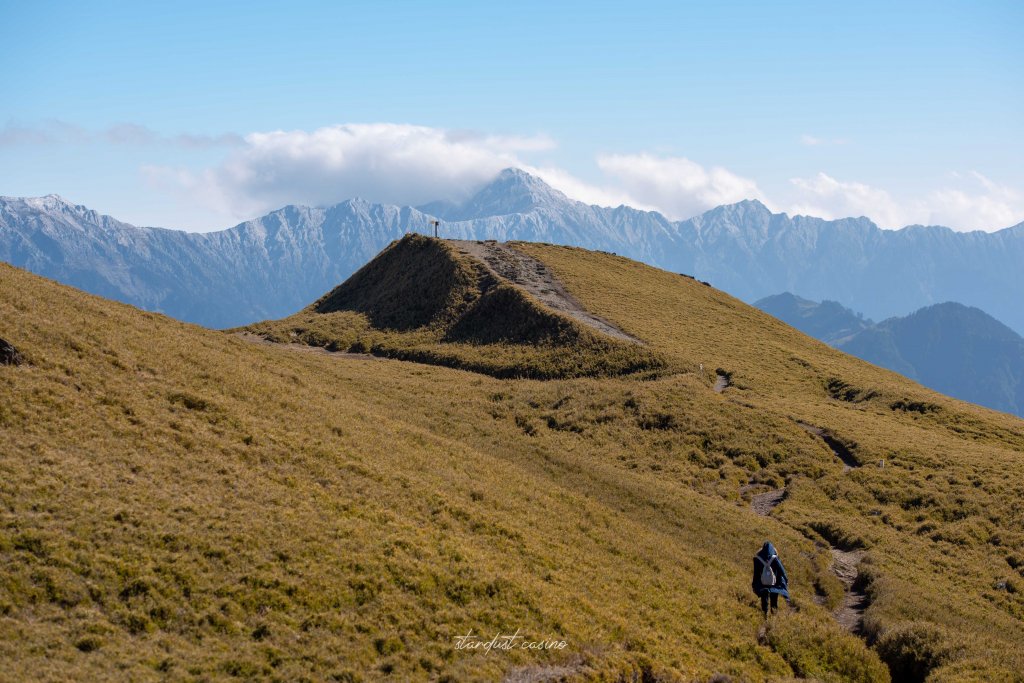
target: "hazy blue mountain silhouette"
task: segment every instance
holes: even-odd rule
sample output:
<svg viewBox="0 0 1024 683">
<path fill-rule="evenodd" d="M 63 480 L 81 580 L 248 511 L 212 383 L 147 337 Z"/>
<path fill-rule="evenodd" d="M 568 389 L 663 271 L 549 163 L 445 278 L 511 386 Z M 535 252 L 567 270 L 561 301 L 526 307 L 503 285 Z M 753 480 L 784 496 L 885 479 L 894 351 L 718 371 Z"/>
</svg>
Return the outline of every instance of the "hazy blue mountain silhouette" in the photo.
<svg viewBox="0 0 1024 683">
<path fill-rule="evenodd" d="M 914 226 L 895 231 L 881 230 L 864 217 L 835 220 L 772 213 L 757 200 L 722 206 L 685 221 L 670 221 L 661 214 L 627 207 L 603 208 L 575 201 L 523 171 L 509 168 L 464 202 L 435 202 L 415 208 L 375 204 L 355 199 L 324 208 L 289 206 L 226 230 L 203 234 L 131 226 L 53 195 L 40 198 L 0 198 L 0 259 L 95 293 L 204 325 L 223 327 L 290 314 L 346 278 L 392 240 L 409 231 L 429 233 L 434 216 L 442 220 L 441 235 L 456 238 L 541 241 L 611 251 L 670 270 L 692 274 L 749 302 L 780 291 L 797 291 L 812 298 L 833 300 L 879 320 L 940 301 L 954 300 L 982 308 L 1024 332 L 1024 268 L 1024 224 L 994 233 L 958 233 L 947 228 Z"/>
<path fill-rule="evenodd" d="M 873 326 L 873 322 L 834 301 L 814 302 L 786 292 L 781 294 L 770 296 L 755 302 L 755 306 L 807 334 L 827 343 L 832 344 L 845 340 Z"/>
<path fill-rule="evenodd" d="M 903 317 L 895 317 L 874 324 L 833 302 L 818 303 L 788 293 L 765 298 L 756 302 L 756 306 L 806 333 L 867 361 L 893 370 L 945 394 L 992 408 L 1024 416 L 1024 338 L 980 309 L 950 302 L 929 306 Z"/>
</svg>

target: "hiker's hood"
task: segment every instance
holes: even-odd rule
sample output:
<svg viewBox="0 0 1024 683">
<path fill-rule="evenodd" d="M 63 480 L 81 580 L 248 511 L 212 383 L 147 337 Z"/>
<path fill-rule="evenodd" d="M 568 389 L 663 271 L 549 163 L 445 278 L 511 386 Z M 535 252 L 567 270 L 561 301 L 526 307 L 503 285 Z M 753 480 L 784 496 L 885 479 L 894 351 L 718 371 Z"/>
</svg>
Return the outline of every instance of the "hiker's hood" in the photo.
<svg viewBox="0 0 1024 683">
<path fill-rule="evenodd" d="M 765 541 L 764 545 L 763 545 L 758 554 L 765 559 L 769 559 L 772 555 L 776 555 L 778 554 L 773 544 L 769 541 Z"/>
</svg>

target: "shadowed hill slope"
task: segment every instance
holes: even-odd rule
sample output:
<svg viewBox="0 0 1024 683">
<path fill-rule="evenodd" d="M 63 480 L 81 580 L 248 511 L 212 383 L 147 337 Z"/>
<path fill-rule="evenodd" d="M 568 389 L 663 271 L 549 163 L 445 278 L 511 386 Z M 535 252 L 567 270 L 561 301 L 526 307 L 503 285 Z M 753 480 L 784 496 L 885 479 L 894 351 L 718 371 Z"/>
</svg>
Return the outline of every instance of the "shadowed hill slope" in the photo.
<svg viewBox="0 0 1024 683">
<path fill-rule="evenodd" d="M 314 312 L 323 314 L 348 310 L 366 314 L 371 324 L 378 328 L 404 331 L 433 325 L 438 326 L 452 323 L 479 294 L 478 276 L 469 265 L 456 259 L 440 241 L 411 234 L 398 243 L 394 243 L 340 286 L 331 291 L 312 306 Z"/>
<path fill-rule="evenodd" d="M 795 677 L 834 681 L 937 680 L 1013 680 L 1024 667 L 1017 644 L 1024 639 L 1023 425 L 1019 420 L 955 401 L 829 348 L 710 287 L 612 255 L 520 242 L 514 247 L 542 262 L 587 310 L 643 341 L 641 348 L 664 359 L 666 370 L 654 376 L 634 374 L 537 380 L 508 379 L 392 359 L 365 363 L 347 354 L 295 353 L 290 345 L 257 345 L 92 297 L 0 265 L 0 334 L 25 356 L 19 366 L 0 366 L 0 567 L 0 656 L 13 679 L 216 678 L 379 680 L 512 680 L 558 672 L 564 679 L 706 681 L 717 673 L 757 682 Z M 750 589 L 751 556 L 767 537 L 781 550 L 797 606 L 764 625 Z M 564 638 L 566 650 L 483 653 L 454 647 L 458 635 L 516 632 L 533 639 Z M 430 323 L 410 331 L 372 330 L 373 335 L 421 335 L 423 346 L 442 347 L 452 318 L 423 314 Z M 833 615 L 855 590 L 864 596 L 860 638 L 844 631 Z M 785 490 L 763 517 L 750 508 L 751 496 Z M 857 568 L 831 571 L 835 549 L 858 558 Z M 730 379 L 721 394 L 711 390 L 717 369 Z M 368 314 L 346 310 L 312 315 L 362 317 Z"/>
</svg>

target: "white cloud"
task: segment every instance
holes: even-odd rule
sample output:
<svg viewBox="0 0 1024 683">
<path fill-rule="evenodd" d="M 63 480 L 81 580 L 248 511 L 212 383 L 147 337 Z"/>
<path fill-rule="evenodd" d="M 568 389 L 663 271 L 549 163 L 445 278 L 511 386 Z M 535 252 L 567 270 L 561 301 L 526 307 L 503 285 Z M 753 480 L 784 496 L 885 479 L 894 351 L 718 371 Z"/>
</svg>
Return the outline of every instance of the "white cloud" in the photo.
<svg viewBox="0 0 1024 683">
<path fill-rule="evenodd" d="M 152 144 L 158 141 L 160 137 L 156 132 L 142 125 L 131 123 L 120 123 L 108 128 L 99 135 L 102 139 L 112 144 L 139 145 Z"/>
<path fill-rule="evenodd" d="M 673 218 L 687 218 L 723 203 L 763 197 L 755 183 L 721 168 L 706 168 L 684 158 L 643 155 L 604 155 L 596 160 L 609 182 L 597 184 L 585 182 L 562 168 L 533 164 L 523 157 L 555 147 L 554 141 L 544 136 L 502 136 L 403 124 L 379 123 L 337 125 L 309 131 L 279 131 L 246 135 L 243 145 L 215 168 L 198 171 L 147 166 L 144 173 L 155 183 L 181 187 L 190 195 L 236 217 L 249 216 L 287 204 L 327 205 L 355 197 L 392 204 L 414 205 L 440 199 L 464 199 L 506 167 L 517 167 L 537 176 L 574 199 L 604 206 L 629 205 L 641 209 L 658 210 Z"/>
<path fill-rule="evenodd" d="M 1011 188 L 994 182 L 975 170 L 966 175 L 950 174 L 953 185 L 928 192 L 924 196 L 897 200 L 887 191 L 858 182 L 840 181 L 824 173 L 808 178 L 793 178 L 791 182 L 797 193 L 797 198 L 790 208 L 791 213 L 833 218 L 852 216 L 867 216 L 884 228 L 897 228 L 912 224 L 942 225 L 959 230 L 995 230 L 1007 227 L 1024 219 L 1024 196 Z"/>
<path fill-rule="evenodd" d="M 883 227 L 895 227 L 903 225 L 906 213 L 886 191 L 857 182 L 840 181 L 824 173 L 819 173 L 811 178 L 792 178 L 791 183 L 797 190 L 798 200 L 790 209 L 791 213 L 796 214 L 816 216 L 828 219 L 867 216 Z"/>
<path fill-rule="evenodd" d="M 597 165 L 620 184 L 624 192 L 641 204 L 655 207 L 669 217 L 676 219 L 688 218 L 719 205 L 737 202 L 746 199 L 765 199 L 755 182 L 737 175 L 721 167 L 706 168 L 684 157 L 658 157 L 647 154 L 617 155 L 598 156 Z"/>
<path fill-rule="evenodd" d="M 93 138 L 86 130 L 76 125 L 56 120 L 51 120 L 39 125 L 25 125 L 9 122 L 0 129 L 0 147 L 5 147 L 25 145 L 49 145 L 61 143 L 76 143 L 87 142 Z"/>
<path fill-rule="evenodd" d="M 808 146 L 824 146 L 843 145 L 848 144 L 849 141 L 843 138 L 824 138 L 808 134 L 805 134 L 800 137 L 801 144 Z"/>
<path fill-rule="evenodd" d="M 946 225 L 960 229 L 975 229 L 992 230 L 1010 226 L 1024 220 L 1024 195 L 1013 189 L 994 182 L 976 171 L 971 171 L 966 177 L 955 176 L 962 186 L 944 188 L 930 192 L 925 201 L 927 217 L 922 223 Z"/>
<path fill-rule="evenodd" d="M 547 137 L 500 136 L 403 124 L 378 123 L 337 125 L 310 131 L 257 132 L 245 136 L 243 146 L 218 167 L 199 172 L 153 167 L 146 171 L 151 180 L 171 180 L 189 190 L 198 190 L 208 199 L 237 215 L 249 215 L 288 204 L 327 205 L 357 196 L 375 202 L 413 205 L 439 199 L 460 199 L 509 166 L 524 166 L 517 153 L 549 149 L 554 143 Z"/>
<path fill-rule="evenodd" d="M 185 133 L 167 136 L 135 123 L 119 123 L 99 131 L 90 130 L 77 125 L 57 120 L 51 120 L 40 125 L 28 126 L 8 122 L 0 131 L 0 147 L 31 145 L 44 145 L 105 143 L 115 145 L 168 145 L 189 148 L 203 148 L 238 145 L 243 139 L 235 133 L 211 135 Z"/>
<path fill-rule="evenodd" d="M 335 125 L 314 130 L 258 132 L 237 139 L 222 164 L 201 170 L 150 166 L 142 170 L 150 182 L 184 192 L 191 202 L 201 202 L 226 217 L 248 218 L 287 204 L 328 205 L 357 196 L 375 202 L 413 206 L 438 199 L 462 200 L 507 167 L 518 167 L 538 176 L 573 199 L 604 206 L 628 205 L 641 209 L 656 210 L 673 219 L 686 219 L 719 205 L 755 198 L 773 206 L 755 181 L 720 167 L 706 167 L 687 158 L 644 154 L 604 154 L 595 159 L 603 178 L 595 183 L 585 181 L 561 167 L 532 163 L 531 156 L 556 146 L 547 136 L 507 136 L 403 124 L 379 123 Z M 898 196 L 885 189 L 823 173 L 791 179 L 785 203 L 791 213 L 833 218 L 866 216 L 887 229 L 915 223 L 946 225 L 955 229 L 999 229 L 1024 219 L 1024 196 L 978 173 L 952 174 L 944 186 L 914 197 Z M 141 127 L 124 124 L 105 131 L 108 143 L 141 144 L 153 139 L 170 140 Z M 200 146 L 232 143 L 231 139 L 177 136 L 174 144 Z M 805 144 L 843 144 L 842 140 L 827 140 L 807 135 Z M 11 128 L 13 138 L 33 135 Z"/>
</svg>

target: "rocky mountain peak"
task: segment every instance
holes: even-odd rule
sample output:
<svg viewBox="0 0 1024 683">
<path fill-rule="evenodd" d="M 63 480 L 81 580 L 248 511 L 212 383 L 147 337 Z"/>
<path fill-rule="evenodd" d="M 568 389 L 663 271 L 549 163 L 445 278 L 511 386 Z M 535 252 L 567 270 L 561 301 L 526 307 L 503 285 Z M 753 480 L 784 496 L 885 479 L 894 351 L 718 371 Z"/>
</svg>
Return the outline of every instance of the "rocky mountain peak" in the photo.
<svg viewBox="0 0 1024 683">
<path fill-rule="evenodd" d="M 466 220 L 514 214 L 525 214 L 540 208 L 547 208 L 555 210 L 575 202 L 537 177 L 517 168 L 507 168 L 502 171 L 492 180 L 461 204 L 449 202 L 436 202 L 419 207 L 425 213 L 438 216 L 449 221 Z"/>
</svg>

